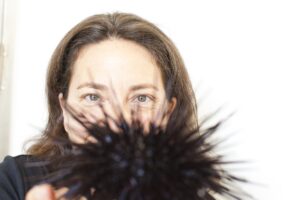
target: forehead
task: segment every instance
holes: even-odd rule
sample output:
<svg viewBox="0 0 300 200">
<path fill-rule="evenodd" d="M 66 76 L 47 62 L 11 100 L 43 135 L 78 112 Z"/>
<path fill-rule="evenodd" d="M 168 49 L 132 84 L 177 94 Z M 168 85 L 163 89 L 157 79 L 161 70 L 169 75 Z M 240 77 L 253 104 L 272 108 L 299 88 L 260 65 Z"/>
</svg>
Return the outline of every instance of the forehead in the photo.
<svg viewBox="0 0 300 200">
<path fill-rule="evenodd" d="M 103 83 L 111 81 L 117 83 L 123 82 L 123 83 L 145 82 L 150 83 L 157 82 L 161 82 L 161 72 L 150 52 L 144 47 L 131 41 L 120 39 L 111 39 L 109 40 L 102 41 L 96 44 L 92 44 L 85 47 L 81 50 L 75 63 L 74 64 L 73 75 L 72 79 L 76 79 L 78 81 L 84 81 L 91 79 L 94 81 Z"/>
</svg>

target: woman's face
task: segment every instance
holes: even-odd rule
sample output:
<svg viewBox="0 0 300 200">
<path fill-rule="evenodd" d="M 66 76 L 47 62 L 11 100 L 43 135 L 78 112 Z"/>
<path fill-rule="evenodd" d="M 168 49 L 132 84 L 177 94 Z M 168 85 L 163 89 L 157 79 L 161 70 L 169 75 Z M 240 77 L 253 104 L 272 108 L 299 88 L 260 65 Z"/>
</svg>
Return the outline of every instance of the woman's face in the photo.
<svg viewBox="0 0 300 200">
<path fill-rule="evenodd" d="M 159 114 L 164 112 L 168 113 L 166 118 L 160 124 L 165 125 L 169 116 L 174 109 L 176 104 L 176 99 L 172 97 L 171 101 L 167 101 L 163 83 L 162 75 L 151 54 L 143 47 L 131 41 L 120 39 L 110 39 L 94 44 L 88 45 L 81 50 L 77 59 L 74 64 L 73 72 L 66 101 L 71 106 L 79 112 L 84 113 L 83 122 L 87 121 L 100 124 L 104 118 L 103 111 L 99 106 L 100 103 L 106 112 L 115 119 L 117 118 L 116 106 L 120 108 L 126 120 L 130 121 L 131 116 L 130 113 L 138 108 L 139 112 L 139 119 L 146 124 L 155 116 L 159 116 Z M 65 108 L 65 99 L 60 93 L 59 98 L 63 112 L 65 129 L 72 141 L 80 143 L 85 142 L 86 139 L 93 140 L 79 122 L 73 118 Z M 109 121 L 112 128 L 116 128 L 113 123 Z"/>
</svg>

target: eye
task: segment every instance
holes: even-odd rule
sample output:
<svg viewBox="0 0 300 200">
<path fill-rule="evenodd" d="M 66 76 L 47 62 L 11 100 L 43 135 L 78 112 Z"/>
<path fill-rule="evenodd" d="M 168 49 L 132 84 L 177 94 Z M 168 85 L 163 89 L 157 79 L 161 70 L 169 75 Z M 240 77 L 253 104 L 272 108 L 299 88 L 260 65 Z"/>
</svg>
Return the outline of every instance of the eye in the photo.
<svg viewBox="0 0 300 200">
<path fill-rule="evenodd" d="M 154 101 L 154 97 L 147 95 L 141 94 L 143 95 L 138 95 L 133 98 L 133 103 L 136 104 L 143 106 L 145 106 L 149 104 L 150 102 Z"/>
<path fill-rule="evenodd" d="M 89 104 L 98 103 L 100 100 L 101 99 L 99 95 L 95 94 L 87 94 L 83 96 L 83 99 Z"/>
<path fill-rule="evenodd" d="M 137 98 L 138 101 L 141 102 L 146 102 L 148 99 L 149 98 L 145 95 L 139 95 Z"/>
</svg>

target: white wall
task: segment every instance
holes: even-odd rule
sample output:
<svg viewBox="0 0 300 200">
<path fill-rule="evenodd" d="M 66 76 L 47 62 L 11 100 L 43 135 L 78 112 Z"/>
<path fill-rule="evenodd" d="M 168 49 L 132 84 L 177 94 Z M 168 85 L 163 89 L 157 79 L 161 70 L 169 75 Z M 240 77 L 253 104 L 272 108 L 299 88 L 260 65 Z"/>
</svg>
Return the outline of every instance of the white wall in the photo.
<svg viewBox="0 0 300 200">
<path fill-rule="evenodd" d="M 54 0 L 48 1 L 28 0 L 19 2 L 17 9 L 18 17 L 12 82 L 13 86 L 11 101 L 12 106 L 10 131 L 9 154 L 14 155 L 22 153 L 22 145 L 26 140 L 39 133 L 44 126 L 47 115 L 45 104 L 44 85 L 47 64 L 54 49 L 58 42 L 69 29 L 81 20 L 93 14 L 114 11 L 133 12 L 153 22 L 172 38 L 182 54 L 201 102 L 200 109 L 201 114 L 215 109 L 223 104 L 228 105 L 222 114 L 235 110 L 238 112 L 225 130 L 220 133 L 220 137 L 224 137 L 232 132 L 236 131 L 224 145 L 227 149 L 220 149 L 230 154 L 230 158 L 251 161 L 238 172 L 245 175 L 250 179 L 263 185 L 245 187 L 260 200 L 272 200 L 297 199 L 300 175 L 299 146 L 300 133 L 299 122 L 300 108 L 299 79 L 300 59 L 300 7 L 298 1 L 282 0 L 262 0 L 242 1 L 238 0 L 218 1 L 145 1 L 132 0 L 108 1 L 92 0 L 88 1 Z"/>
<path fill-rule="evenodd" d="M 16 23 L 16 19 L 17 11 L 16 12 L 17 1 L 0 0 L 0 45 L 0 160 L 2 160 L 2 157 L 7 154 L 9 146 L 8 142 L 9 138 L 10 128 L 10 117 L 11 111 L 10 107 L 11 103 L 11 94 L 12 90 L 11 85 L 12 72 L 12 68 L 14 60 L 14 44 Z"/>
</svg>

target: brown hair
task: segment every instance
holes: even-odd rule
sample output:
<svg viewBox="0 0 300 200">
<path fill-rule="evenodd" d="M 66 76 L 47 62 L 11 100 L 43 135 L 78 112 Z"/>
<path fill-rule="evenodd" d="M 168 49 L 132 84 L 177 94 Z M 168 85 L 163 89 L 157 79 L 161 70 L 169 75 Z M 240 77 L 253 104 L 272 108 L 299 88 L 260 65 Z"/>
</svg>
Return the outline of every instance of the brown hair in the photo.
<svg viewBox="0 0 300 200">
<path fill-rule="evenodd" d="M 167 82 L 172 80 L 170 97 L 177 97 L 177 104 L 171 116 L 170 120 L 181 114 L 178 107 L 190 113 L 190 119 L 187 121 L 193 125 L 198 125 L 196 103 L 194 92 L 182 59 L 177 49 L 171 40 L 159 29 L 153 24 L 133 14 L 116 12 L 106 14 L 94 15 L 84 20 L 69 31 L 56 48 L 53 54 L 48 67 L 46 91 L 48 100 L 49 119 L 44 132 L 37 142 L 28 149 L 27 153 L 38 156 L 46 156 L 55 155 L 63 153 L 66 147 L 61 146 L 53 142 L 50 136 L 57 136 L 68 137 L 63 125 L 62 114 L 58 98 L 59 93 L 63 93 L 65 98 L 68 93 L 68 89 L 72 73 L 72 66 L 81 50 L 84 46 L 102 41 L 111 38 L 119 38 L 132 41 L 144 47 L 151 53 L 157 64 L 160 68 L 166 89 Z"/>
</svg>

